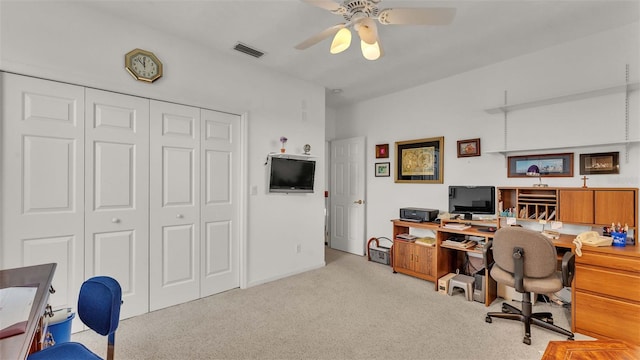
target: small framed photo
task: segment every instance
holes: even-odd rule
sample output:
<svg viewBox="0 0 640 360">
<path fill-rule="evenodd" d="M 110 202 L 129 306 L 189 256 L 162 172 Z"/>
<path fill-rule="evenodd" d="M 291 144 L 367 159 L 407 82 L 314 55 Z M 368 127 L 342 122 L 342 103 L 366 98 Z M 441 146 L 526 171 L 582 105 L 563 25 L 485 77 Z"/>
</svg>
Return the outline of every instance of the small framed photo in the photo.
<svg viewBox="0 0 640 360">
<path fill-rule="evenodd" d="M 383 163 L 375 163 L 375 177 L 389 177 L 390 175 L 390 164 L 389 162 L 385 162 Z"/>
<path fill-rule="evenodd" d="M 389 144 L 380 144 L 376 145 L 376 158 L 388 158 L 389 156 Z"/>
<path fill-rule="evenodd" d="M 609 152 L 607 153 L 600 153 L 580 154 L 580 175 L 601 174 L 619 174 L 619 152 Z"/>
<path fill-rule="evenodd" d="M 459 140 L 457 142 L 457 158 L 464 157 L 468 157 L 479 156 L 481 155 L 480 148 L 480 137 L 475 139 Z"/>
</svg>

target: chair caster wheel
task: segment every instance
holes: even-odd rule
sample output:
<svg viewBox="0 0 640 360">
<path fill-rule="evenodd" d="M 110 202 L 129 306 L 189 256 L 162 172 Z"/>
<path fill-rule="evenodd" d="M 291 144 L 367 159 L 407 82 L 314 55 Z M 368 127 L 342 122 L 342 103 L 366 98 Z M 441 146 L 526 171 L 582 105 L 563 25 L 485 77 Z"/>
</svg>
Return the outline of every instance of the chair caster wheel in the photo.
<svg viewBox="0 0 640 360">
<path fill-rule="evenodd" d="M 574 341 L 575 340 L 573 336 L 569 337 L 568 336 L 567 340 L 572 341 Z"/>
<path fill-rule="evenodd" d="M 488 323 L 492 323 L 492 318 L 488 316 L 486 316 L 485 321 Z"/>
<path fill-rule="evenodd" d="M 504 303 L 502 306 L 501 312 L 502 311 L 504 313 L 508 313 L 510 312 L 508 308 Z"/>
<path fill-rule="evenodd" d="M 528 345 L 531 345 L 531 339 L 528 337 L 524 337 L 523 342 L 524 343 Z"/>
<path fill-rule="evenodd" d="M 552 325 L 554 324 L 554 322 L 552 318 L 548 318 L 543 320 L 545 321 L 545 322 Z"/>
</svg>

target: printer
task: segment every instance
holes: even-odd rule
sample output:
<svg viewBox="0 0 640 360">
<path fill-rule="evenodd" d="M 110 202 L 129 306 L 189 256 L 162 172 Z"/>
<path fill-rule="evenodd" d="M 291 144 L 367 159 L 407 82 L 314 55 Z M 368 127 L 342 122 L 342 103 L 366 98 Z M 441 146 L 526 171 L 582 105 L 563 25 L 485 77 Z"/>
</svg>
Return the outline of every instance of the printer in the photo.
<svg viewBox="0 0 640 360">
<path fill-rule="evenodd" d="M 400 219 L 405 221 L 418 222 L 427 222 L 434 221 L 438 216 L 439 211 L 435 209 L 417 208 L 400 208 Z"/>
</svg>

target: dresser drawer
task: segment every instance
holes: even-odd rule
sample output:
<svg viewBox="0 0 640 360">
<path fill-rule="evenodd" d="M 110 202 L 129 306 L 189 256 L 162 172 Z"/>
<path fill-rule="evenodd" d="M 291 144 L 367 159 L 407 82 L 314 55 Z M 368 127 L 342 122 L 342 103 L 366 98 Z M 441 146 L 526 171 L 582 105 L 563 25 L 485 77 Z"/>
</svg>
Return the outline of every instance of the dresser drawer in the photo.
<svg viewBox="0 0 640 360">
<path fill-rule="evenodd" d="M 576 263 L 595 266 L 600 266 L 620 270 L 634 272 L 640 277 L 640 258 L 631 256 L 625 256 L 610 254 L 589 252 L 588 250 L 583 250 L 583 257 L 576 256 Z"/>
<path fill-rule="evenodd" d="M 617 271 L 604 268 L 599 268 L 581 265 L 576 265 L 575 278 L 574 286 L 576 290 L 583 290 L 629 300 L 640 303 L 640 276 L 626 272 Z"/>
<path fill-rule="evenodd" d="M 640 305 L 617 300 L 610 299 L 584 293 L 577 290 L 575 296 L 575 323 L 576 332 L 599 338 L 614 338 L 630 342 L 637 345 L 640 344 L 640 309 Z"/>
</svg>

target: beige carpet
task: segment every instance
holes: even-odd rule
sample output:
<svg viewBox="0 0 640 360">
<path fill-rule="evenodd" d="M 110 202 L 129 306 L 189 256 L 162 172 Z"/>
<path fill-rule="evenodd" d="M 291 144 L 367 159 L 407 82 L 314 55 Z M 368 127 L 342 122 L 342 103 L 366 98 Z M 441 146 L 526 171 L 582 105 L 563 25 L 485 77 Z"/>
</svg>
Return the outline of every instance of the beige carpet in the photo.
<svg viewBox="0 0 640 360">
<path fill-rule="evenodd" d="M 549 340 L 566 340 L 564 336 L 536 327 L 532 327 L 532 345 L 523 345 L 524 328 L 519 322 L 495 319 L 491 325 L 484 321 L 486 311 L 500 311 L 501 301 L 496 301 L 488 308 L 477 302 L 467 302 L 462 293 L 451 296 L 435 293 L 433 283 L 394 273 L 389 266 L 367 261 L 365 257 L 357 256 L 326 248 L 326 267 L 244 290 L 238 289 L 121 321 L 116 337 L 116 359 L 497 359 L 540 359 Z M 72 335 L 72 340 L 82 342 L 103 357 L 106 353 L 106 339 L 90 331 Z M 538 302 L 533 311 L 552 311 L 556 325 L 569 328 L 570 313 L 561 307 Z M 576 340 L 591 339 L 576 333 Z"/>
</svg>

